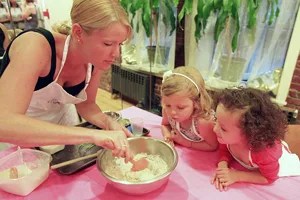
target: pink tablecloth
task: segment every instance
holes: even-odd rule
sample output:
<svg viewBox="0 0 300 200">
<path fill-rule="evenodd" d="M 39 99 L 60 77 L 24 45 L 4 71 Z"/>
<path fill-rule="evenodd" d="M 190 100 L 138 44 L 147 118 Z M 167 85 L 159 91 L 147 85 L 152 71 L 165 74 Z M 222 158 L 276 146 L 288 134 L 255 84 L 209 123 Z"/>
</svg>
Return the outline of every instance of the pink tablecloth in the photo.
<svg viewBox="0 0 300 200">
<path fill-rule="evenodd" d="M 178 166 L 171 175 L 167 184 L 158 190 L 142 196 L 131 196 L 120 192 L 106 182 L 100 174 L 95 166 L 91 167 L 71 176 L 60 175 L 54 171 L 51 171 L 49 178 L 30 194 L 25 197 L 20 197 L 0 191 L 0 199 L 6 200 L 13 199 L 43 200 L 47 199 L 56 200 L 69 200 L 112 199 L 132 200 L 137 199 L 153 199 L 190 200 L 199 199 L 203 200 L 220 199 L 228 199 L 232 200 L 237 199 L 257 199 L 282 199 L 287 200 L 300 199 L 300 177 L 291 177 L 279 179 L 271 185 L 258 185 L 241 183 L 237 183 L 231 186 L 227 192 L 220 192 L 213 187 L 210 183 L 210 179 L 215 167 L 217 156 L 217 152 L 210 152 L 210 153 L 192 150 L 178 146 L 175 146 L 178 152 L 179 158 Z M 140 116 L 144 118 L 146 128 L 150 129 L 150 135 L 153 137 L 162 138 L 160 133 L 160 122 L 161 118 L 158 116 L 135 107 L 131 107 L 120 112 L 124 118 L 129 118 L 135 116 Z"/>
</svg>

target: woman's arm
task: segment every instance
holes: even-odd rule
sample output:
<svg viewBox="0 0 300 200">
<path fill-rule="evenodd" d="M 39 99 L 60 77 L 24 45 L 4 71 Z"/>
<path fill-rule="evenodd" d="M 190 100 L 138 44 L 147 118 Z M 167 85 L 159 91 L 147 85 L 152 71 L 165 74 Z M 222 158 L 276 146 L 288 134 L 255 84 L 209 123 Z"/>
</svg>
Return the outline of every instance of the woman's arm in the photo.
<svg viewBox="0 0 300 200">
<path fill-rule="evenodd" d="M 86 91 L 87 93 L 87 100 L 79 104 L 76 104 L 77 111 L 81 117 L 82 117 L 87 121 L 97 126 L 106 130 L 120 130 L 124 131 L 127 136 L 131 136 L 132 134 L 124 127 L 115 121 L 110 117 L 104 114 L 96 103 L 96 97 L 99 86 L 99 82 L 101 75 L 101 70 L 97 70 L 95 67 L 93 73 L 92 71 L 92 76 Z"/>
<path fill-rule="evenodd" d="M 0 130 L 0 141 L 5 142 L 12 143 L 20 146 L 27 147 L 42 146 L 46 145 L 63 144 L 71 144 L 92 143 L 112 149 L 118 146 L 118 141 L 114 144 L 113 140 L 120 140 L 124 138 L 121 131 L 118 132 L 118 136 L 108 131 L 97 130 L 78 127 L 63 126 L 50 123 L 28 117 L 22 114 L 18 114 L 6 112 L 6 116 L 0 115 L 0 121 L 1 125 Z"/>
<path fill-rule="evenodd" d="M 104 129 L 108 129 L 108 117 L 103 113 L 102 112 L 99 106 L 95 103 L 98 88 L 101 75 L 101 71 L 94 68 L 91 79 L 89 83 L 89 85 L 86 90 L 87 96 L 87 100 L 79 104 L 76 104 L 77 111 L 82 118 L 83 118 L 87 121 L 99 127 Z"/>
</svg>

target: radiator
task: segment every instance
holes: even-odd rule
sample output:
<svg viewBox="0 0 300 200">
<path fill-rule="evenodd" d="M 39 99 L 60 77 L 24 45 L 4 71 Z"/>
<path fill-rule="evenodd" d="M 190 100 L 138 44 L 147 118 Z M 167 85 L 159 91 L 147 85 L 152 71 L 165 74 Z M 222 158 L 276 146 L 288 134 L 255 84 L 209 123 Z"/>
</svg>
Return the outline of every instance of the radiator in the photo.
<svg viewBox="0 0 300 200">
<path fill-rule="evenodd" d="M 113 65 L 112 68 L 112 75 L 111 80 L 112 92 L 115 93 L 120 93 L 121 95 L 126 97 L 137 102 L 139 102 L 143 103 L 143 105 L 147 107 L 149 103 L 148 97 L 149 95 L 149 83 L 150 79 L 149 75 L 140 73 L 127 69 L 122 68 L 118 66 Z"/>
</svg>

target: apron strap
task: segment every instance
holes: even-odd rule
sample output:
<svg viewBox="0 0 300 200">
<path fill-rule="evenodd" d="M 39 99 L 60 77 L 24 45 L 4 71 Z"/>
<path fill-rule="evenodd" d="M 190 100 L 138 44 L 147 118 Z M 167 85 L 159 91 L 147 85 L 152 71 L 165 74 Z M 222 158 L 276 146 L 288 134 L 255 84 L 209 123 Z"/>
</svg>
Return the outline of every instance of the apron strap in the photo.
<svg viewBox="0 0 300 200">
<path fill-rule="evenodd" d="M 62 59 L 60 69 L 57 76 L 54 81 L 55 82 L 57 81 L 60 74 L 64 66 L 66 59 L 69 47 L 70 39 L 71 39 L 70 35 L 68 35 L 65 41 L 65 45 L 64 46 Z"/>
</svg>

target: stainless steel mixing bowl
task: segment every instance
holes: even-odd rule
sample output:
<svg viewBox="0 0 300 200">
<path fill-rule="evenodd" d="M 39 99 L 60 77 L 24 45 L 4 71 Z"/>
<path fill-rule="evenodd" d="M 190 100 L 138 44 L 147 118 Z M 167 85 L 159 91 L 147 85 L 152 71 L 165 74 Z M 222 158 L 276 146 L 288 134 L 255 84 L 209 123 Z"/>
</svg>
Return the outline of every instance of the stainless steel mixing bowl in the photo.
<svg viewBox="0 0 300 200">
<path fill-rule="evenodd" d="M 168 180 L 170 175 L 174 170 L 177 165 L 178 161 L 178 156 L 176 150 L 172 146 L 165 142 L 161 140 L 149 137 L 133 137 L 128 139 L 130 149 L 134 155 L 140 153 L 145 153 L 149 154 L 158 155 L 167 163 L 168 167 L 168 171 L 165 173 L 150 180 L 139 182 L 131 182 L 124 180 L 119 180 L 115 178 L 110 176 L 107 172 L 107 167 L 112 163 L 114 158 L 110 150 L 103 150 L 101 154 L 97 157 L 97 166 L 99 170 L 104 177 L 108 182 L 110 184 L 116 188 L 126 193 L 135 195 L 139 195 L 151 192 L 163 186 Z"/>
</svg>

